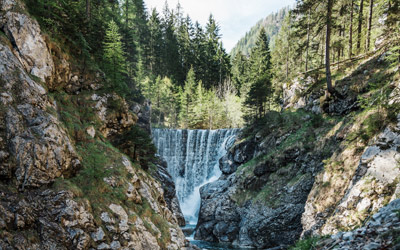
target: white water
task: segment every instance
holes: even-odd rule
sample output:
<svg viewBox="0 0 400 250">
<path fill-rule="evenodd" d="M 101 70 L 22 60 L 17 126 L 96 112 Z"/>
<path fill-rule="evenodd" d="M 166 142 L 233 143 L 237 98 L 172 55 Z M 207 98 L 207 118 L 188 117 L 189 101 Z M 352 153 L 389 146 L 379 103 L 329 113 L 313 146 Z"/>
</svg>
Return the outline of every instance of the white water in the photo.
<svg viewBox="0 0 400 250">
<path fill-rule="evenodd" d="M 181 208 L 186 220 L 190 224 L 197 224 L 198 216 L 200 205 L 200 191 L 201 186 L 214 181 L 220 177 L 219 160 L 226 154 L 227 150 L 234 142 L 238 129 L 202 130 L 187 130 L 165 129 L 153 129 L 152 134 L 154 143 L 157 148 L 159 155 L 168 163 L 168 170 L 174 181 L 176 186 L 177 196 L 181 205 Z"/>
</svg>

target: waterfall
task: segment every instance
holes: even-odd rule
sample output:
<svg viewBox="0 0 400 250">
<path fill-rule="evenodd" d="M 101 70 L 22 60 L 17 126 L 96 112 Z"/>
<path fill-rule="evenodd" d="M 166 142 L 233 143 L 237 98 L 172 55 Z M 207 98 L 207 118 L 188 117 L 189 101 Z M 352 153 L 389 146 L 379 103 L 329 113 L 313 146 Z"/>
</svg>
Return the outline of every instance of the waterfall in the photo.
<svg viewBox="0 0 400 250">
<path fill-rule="evenodd" d="M 185 218 L 189 224 L 197 224 L 198 215 L 200 206 L 200 187 L 207 183 L 217 180 L 221 174 L 219 166 L 219 160 L 226 154 L 227 150 L 233 144 L 239 129 L 203 130 L 189 130 L 167 129 L 153 129 L 152 134 L 154 143 L 157 148 L 159 156 L 167 162 L 169 172 L 175 182 L 177 195 Z"/>
</svg>

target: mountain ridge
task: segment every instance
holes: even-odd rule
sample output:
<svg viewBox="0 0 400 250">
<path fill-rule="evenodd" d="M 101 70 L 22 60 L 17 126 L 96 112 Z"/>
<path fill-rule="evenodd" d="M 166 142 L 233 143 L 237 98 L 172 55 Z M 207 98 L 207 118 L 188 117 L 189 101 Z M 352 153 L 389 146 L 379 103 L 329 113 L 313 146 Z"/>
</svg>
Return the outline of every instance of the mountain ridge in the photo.
<svg viewBox="0 0 400 250">
<path fill-rule="evenodd" d="M 230 53 L 233 59 L 240 51 L 243 54 L 248 56 L 250 54 L 251 48 L 253 48 L 257 39 L 257 36 L 262 27 L 264 27 L 272 45 L 273 44 L 274 38 L 278 33 L 280 29 L 282 23 L 284 19 L 291 9 L 289 5 L 279 10 L 270 14 L 264 18 L 260 20 L 253 26 L 246 33 L 236 44 L 232 49 Z"/>
</svg>

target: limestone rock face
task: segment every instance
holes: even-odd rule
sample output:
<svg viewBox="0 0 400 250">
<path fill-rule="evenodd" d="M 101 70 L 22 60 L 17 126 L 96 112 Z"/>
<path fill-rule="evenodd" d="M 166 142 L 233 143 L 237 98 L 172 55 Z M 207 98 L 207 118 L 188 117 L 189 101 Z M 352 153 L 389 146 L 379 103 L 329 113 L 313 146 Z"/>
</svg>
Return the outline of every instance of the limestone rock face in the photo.
<svg viewBox="0 0 400 250">
<path fill-rule="evenodd" d="M 30 191 L 17 196 L 7 192 L 0 192 L 0 229 L 3 230 L 0 234 L 0 248 L 7 249 L 14 247 L 24 249 L 29 246 L 33 249 L 37 249 L 41 248 L 46 249 L 87 249 L 90 242 L 90 232 L 94 232 L 94 224 L 93 217 L 88 210 L 88 204 L 84 202 L 78 203 L 72 200 L 73 196 L 68 192 L 55 192 L 48 189 L 43 191 Z M 28 237 L 36 232 L 37 227 L 40 233 L 38 236 L 40 243 L 35 241 L 34 237 Z M 12 235 L 8 233 L 14 229 L 18 229 L 18 231 Z"/>
<path fill-rule="evenodd" d="M 95 90 L 99 89 L 104 78 L 101 72 L 82 72 L 70 63 L 68 55 L 62 53 L 57 46 L 43 37 L 37 22 L 28 15 L 23 3 L 18 0 L 0 0 L 0 29 L 5 32 L 9 41 L 5 38 L 0 39 L 0 249 L 167 249 L 186 249 L 187 243 L 175 215 L 171 212 L 164 198 L 164 191 L 161 184 L 137 166 L 132 166 L 131 161 L 117 150 L 112 149 L 104 154 L 113 154 L 108 167 L 114 173 L 120 173 L 97 180 L 119 194 L 111 201 L 106 199 L 95 202 L 84 188 L 76 187 L 70 177 L 80 174 L 82 160 L 75 149 L 74 141 L 67 132 L 61 112 L 62 107 L 58 107 L 57 98 L 49 97 L 47 89 L 59 92 L 59 87 L 64 90 L 63 95 L 72 94 L 76 96 L 83 90 L 92 90 L 94 95 L 82 95 L 77 98 L 86 104 L 92 105 L 97 115 L 81 133 L 87 133 L 89 144 L 97 140 L 100 133 L 104 135 L 103 142 L 114 135 L 122 134 L 136 123 L 138 114 L 142 116 L 144 122 L 149 121 L 146 117 L 150 110 L 149 106 L 135 114 L 124 99 L 114 94 L 99 96 L 95 94 Z M 135 213 L 144 210 L 144 214 Z"/>
<path fill-rule="evenodd" d="M 400 244 L 397 239 L 398 239 L 400 224 L 400 219 L 398 215 L 398 212 L 400 208 L 400 199 L 396 199 L 386 206 L 380 209 L 378 213 L 374 214 L 371 219 L 366 224 L 366 225 L 350 232 L 340 232 L 318 243 L 317 248 L 328 249 L 365 249 L 369 250 L 378 249 L 400 249 Z"/>
<path fill-rule="evenodd" d="M 39 24 L 33 19 L 22 13 L 13 11 L 14 7 L 23 8 L 23 6 L 14 0 L 3 0 L 1 3 L 2 17 L 0 20 L 0 25 L 6 34 L 10 39 L 16 51 L 16 54 L 27 72 L 39 78 L 44 82 L 51 81 L 51 77 L 54 71 L 54 63 L 44 40 L 42 36 Z"/>
<path fill-rule="evenodd" d="M 143 104 L 139 104 L 135 103 L 136 104 L 131 105 L 130 109 L 133 113 L 137 115 L 138 119 L 138 126 L 145 130 L 149 133 L 151 133 L 151 105 L 150 101 L 146 100 Z"/>
<path fill-rule="evenodd" d="M 400 154 L 398 150 L 400 146 L 400 115 L 398 125 L 387 128 L 379 135 L 374 143 L 366 148 L 352 177 L 350 184 L 345 190 L 344 194 L 340 202 L 329 211 L 321 212 L 316 201 L 318 198 L 317 192 L 312 191 L 308 199 L 302 219 L 305 235 L 312 234 L 334 234 L 338 233 L 338 228 L 349 228 L 356 225 L 367 218 L 372 213 L 383 207 L 389 201 L 400 198 L 400 184 L 399 186 L 400 171 L 398 163 L 400 158 Z M 316 179 L 323 179 L 322 173 Z M 313 190 L 318 188 L 317 183 Z"/>
<path fill-rule="evenodd" d="M 128 105 L 125 100 L 115 94 L 108 94 L 101 96 L 94 94 L 91 97 L 91 99 L 96 102 L 94 108 L 100 121 L 102 122 L 102 126 L 99 131 L 106 137 L 114 136 L 120 134 L 128 129 L 136 123 L 137 119 L 134 113 L 131 112 Z"/>
<path fill-rule="evenodd" d="M 0 106 L 3 123 L 0 125 L 1 149 L 4 150 L 2 154 L 7 160 L 2 162 L 0 166 L 0 172 L 3 176 L 8 177 L 15 176 L 20 187 L 37 187 L 51 182 L 56 178 L 64 174 L 67 175 L 75 171 L 79 167 L 80 162 L 72 144 L 70 140 L 57 118 L 46 111 L 51 110 L 57 110 L 56 105 L 48 100 L 47 93 L 45 89 L 29 77 L 21 64 L 8 47 L 0 44 L 0 78 L 3 83 L 0 87 L 1 97 L 2 95 Z M 11 160 L 14 164 L 10 164 Z"/>
</svg>

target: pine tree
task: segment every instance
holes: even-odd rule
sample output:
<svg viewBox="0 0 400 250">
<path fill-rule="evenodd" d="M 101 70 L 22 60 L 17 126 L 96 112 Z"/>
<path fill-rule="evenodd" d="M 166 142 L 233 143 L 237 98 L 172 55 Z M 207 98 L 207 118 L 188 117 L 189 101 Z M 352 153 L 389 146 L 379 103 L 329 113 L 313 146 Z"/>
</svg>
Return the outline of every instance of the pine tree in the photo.
<svg viewBox="0 0 400 250">
<path fill-rule="evenodd" d="M 148 22 L 149 34 L 149 54 L 148 59 L 150 72 L 154 75 L 163 75 L 164 68 L 162 66 L 162 53 L 163 43 L 162 36 L 161 23 L 159 15 L 154 8 Z"/>
<path fill-rule="evenodd" d="M 112 84 L 111 87 L 116 91 L 124 97 L 128 91 L 128 89 L 124 80 L 124 75 L 126 72 L 126 60 L 125 55 L 122 44 L 122 37 L 119 33 L 117 24 L 112 20 L 109 23 L 108 29 L 106 31 L 106 35 L 104 43 L 104 59 L 106 72 L 107 72 Z"/>
<path fill-rule="evenodd" d="M 191 68 L 188 73 L 185 83 L 184 88 L 180 96 L 180 111 L 179 118 L 182 123 L 182 127 L 187 128 L 189 127 L 189 122 L 191 114 L 191 107 L 193 103 L 193 100 L 195 91 L 196 83 L 196 79 L 195 74 L 193 68 Z"/>
<path fill-rule="evenodd" d="M 268 38 L 266 34 L 265 29 L 262 29 L 259 34 L 258 39 L 256 43 L 256 47 L 252 49 L 251 56 L 250 54 L 251 75 L 249 79 L 250 83 L 250 86 L 247 93 L 245 103 L 247 107 L 251 110 L 250 118 L 259 117 L 265 114 L 267 99 L 271 96 L 272 90 L 272 72 L 271 57 Z"/>
</svg>

